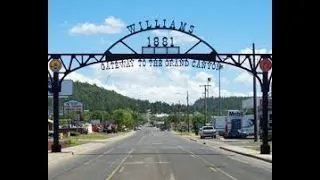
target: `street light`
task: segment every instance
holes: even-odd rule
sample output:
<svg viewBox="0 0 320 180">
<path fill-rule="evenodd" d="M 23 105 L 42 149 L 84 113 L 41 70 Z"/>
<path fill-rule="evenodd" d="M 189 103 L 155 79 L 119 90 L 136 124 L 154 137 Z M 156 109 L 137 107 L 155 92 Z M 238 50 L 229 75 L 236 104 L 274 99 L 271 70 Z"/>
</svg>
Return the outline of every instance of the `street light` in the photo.
<svg viewBox="0 0 320 180">
<path fill-rule="evenodd" d="M 208 122 L 208 101 L 210 100 L 209 91 L 209 83 L 211 82 L 211 78 L 209 77 L 207 80 L 207 84 L 208 88 L 207 91 L 208 95 L 207 96 L 208 99 L 206 99 L 206 112 L 207 116 L 206 119 L 207 117 L 206 122 Z"/>
<path fill-rule="evenodd" d="M 219 82 L 219 116 L 221 116 L 221 87 L 220 76 L 220 72 L 223 67 L 224 66 L 219 63 L 217 69 L 219 71 L 218 74 L 219 78 L 218 76 Z"/>
</svg>

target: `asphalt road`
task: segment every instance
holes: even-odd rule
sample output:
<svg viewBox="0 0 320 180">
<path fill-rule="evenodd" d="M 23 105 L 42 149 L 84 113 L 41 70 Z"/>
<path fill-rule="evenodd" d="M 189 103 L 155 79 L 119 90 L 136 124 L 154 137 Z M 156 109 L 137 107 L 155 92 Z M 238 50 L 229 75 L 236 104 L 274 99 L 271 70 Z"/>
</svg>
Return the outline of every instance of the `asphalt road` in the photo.
<svg viewBox="0 0 320 180">
<path fill-rule="evenodd" d="M 171 133 L 144 127 L 141 131 L 139 131 L 132 136 L 112 144 L 86 154 L 75 154 L 72 159 L 48 167 L 48 179 L 67 180 L 73 179 L 82 180 L 183 180 L 272 180 L 272 164 L 228 152 L 218 148 L 213 148 L 187 140 Z"/>
</svg>

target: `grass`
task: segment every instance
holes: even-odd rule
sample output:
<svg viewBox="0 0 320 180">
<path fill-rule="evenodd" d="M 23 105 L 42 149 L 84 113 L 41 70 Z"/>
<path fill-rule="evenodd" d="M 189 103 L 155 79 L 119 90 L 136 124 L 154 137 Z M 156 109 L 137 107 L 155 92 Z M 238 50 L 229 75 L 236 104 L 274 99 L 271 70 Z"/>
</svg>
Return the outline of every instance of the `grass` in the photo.
<svg viewBox="0 0 320 180">
<path fill-rule="evenodd" d="M 91 133 L 89 134 L 81 134 L 77 136 L 71 136 L 67 138 L 64 140 L 64 144 L 68 147 L 71 147 L 76 146 L 81 144 L 80 140 L 99 140 L 106 139 L 112 136 L 113 135 L 102 133 Z"/>
<path fill-rule="evenodd" d="M 83 139 L 96 140 L 100 140 L 109 138 L 113 135 L 105 133 L 91 133 L 89 134 L 81 134 L 78 136 L 72 136 L 71 138 L 79 139 Z"/>
<path fill-rule="evenodd" d="M 80 134 L 77 136 L 71 136 L 69 137 L 64 140 L 64 144 L 68 147 L 76 146 L 81 144 L 80 140 L 102 140 L 107 139 L 113 136 L 112 134 L 102 133 L 92 133 L 88 134 Z M 129 132 L 129 131 L 125 132 L 119 132 L 117 133 L 118 135 L 123 134 Z"/>
<path fill-rule="evenodd" d="M 78 139 L 69 138 L 69 139 L 64 140 L 64 144 L 68 147 L 71 147 L 76 146 L 81 144 Z"/>
</svg>

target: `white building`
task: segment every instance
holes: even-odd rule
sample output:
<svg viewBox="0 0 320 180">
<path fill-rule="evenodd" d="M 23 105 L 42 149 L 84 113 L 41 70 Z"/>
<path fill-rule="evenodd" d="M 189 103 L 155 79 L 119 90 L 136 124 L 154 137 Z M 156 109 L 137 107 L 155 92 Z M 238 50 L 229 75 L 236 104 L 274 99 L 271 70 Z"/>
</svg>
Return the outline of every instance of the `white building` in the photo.
<svg viewBox="0 0 320 180">
<path fill-rule="evenodd" d="M 258 124 L 261 124 L 258 122 L 261 122 L 262 118 L 262 97 L 258 97 L 256 98 L 257 108 L 257 112 Z M 272 99 L 270 96 L 268 99 L 268 126 L 271 131 L 272 129 Z M 242 101 L 242 109 L 247 110 L 253 110 L 253 97 L 247 99 Z M 260 128 L 259 126 L 258 128 Z"/>
</svg>

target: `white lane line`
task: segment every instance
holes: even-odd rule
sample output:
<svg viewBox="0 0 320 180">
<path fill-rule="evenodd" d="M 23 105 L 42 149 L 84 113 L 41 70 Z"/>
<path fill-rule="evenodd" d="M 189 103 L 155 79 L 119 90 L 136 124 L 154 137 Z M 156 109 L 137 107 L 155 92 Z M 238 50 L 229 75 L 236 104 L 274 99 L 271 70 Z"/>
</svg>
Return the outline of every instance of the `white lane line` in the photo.
<svg viewBox="0 0 320 180">
<path fill-rule="evenodd" d="M 171 172 L 169 180 L 176 180 L 173 174 Z"/>
<path fill-rule="evenodd" d="M 213 168 L 219 171 L 230 178 L 234 180 L 238 180 L 232 176 L 219 168 L 212 164 L 207 161 L 199 156 L 190 151 L 187 150 L 181 146 L 178 146 L 180 149 L 193 155 L 202 161 L 206 164 L 212 167 L 209 169 Z"/>
<path fill-rule="evenodd" d="M 110 180 L 122 165 L 131 154 L 134 150 L 134 148 L 130 150 L 129 153 L 119 164 L 113 171 L 106 179 L 106 180 Z"/>
</svg>

